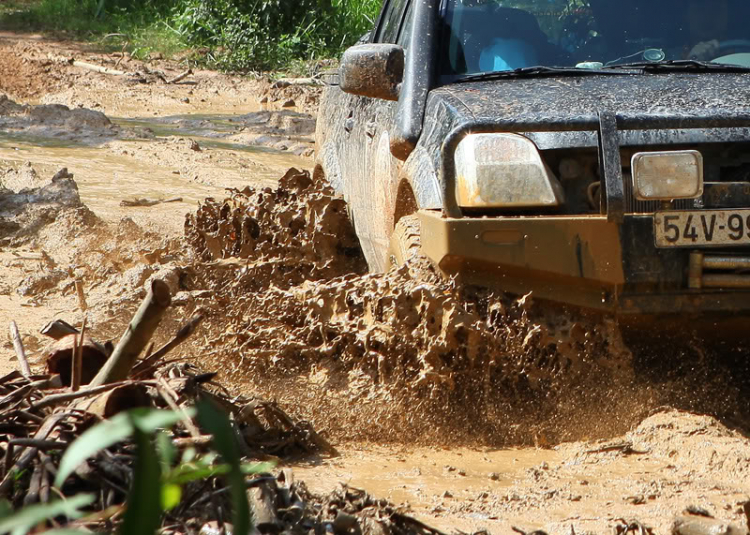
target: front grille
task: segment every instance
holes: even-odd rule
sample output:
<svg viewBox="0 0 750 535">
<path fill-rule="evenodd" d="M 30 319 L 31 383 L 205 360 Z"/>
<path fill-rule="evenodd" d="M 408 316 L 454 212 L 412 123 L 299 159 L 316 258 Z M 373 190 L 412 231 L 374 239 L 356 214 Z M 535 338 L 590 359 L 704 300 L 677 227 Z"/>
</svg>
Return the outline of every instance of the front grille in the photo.
<svg viewBox="0 0 750 535">
<path fill-rule="evenodd" d="M 660 201 L 642 201 L 635 198 L 633 191 L 633 183 L 631 174 L 627 172 L 623 172 L 623 180 L 625 207 L 625 214 L 651 214 L 660 210 L 661 206 Z M 673 202 L 671 208 L 677 210 L 689 210 L 703 207 L 701 199 L 681 199 Z"/>
</svg>

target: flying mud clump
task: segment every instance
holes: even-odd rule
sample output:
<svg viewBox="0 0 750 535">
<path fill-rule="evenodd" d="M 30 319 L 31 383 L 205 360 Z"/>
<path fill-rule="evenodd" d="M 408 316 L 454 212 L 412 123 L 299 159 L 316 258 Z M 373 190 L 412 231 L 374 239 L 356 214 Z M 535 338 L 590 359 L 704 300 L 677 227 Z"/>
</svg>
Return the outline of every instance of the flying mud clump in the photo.
<svg viewBox="0 0 750 535">
<path fill-rule="evenodd" d="M 243 190 L 230 190 L 232 196 L 221 203 L 209 198 L 202 204 L 195 215 L 188 215 L 185 228 L 188 241 L 202 260 L 209 262 L 233 258 L 245 260 L 242 264 L 246 278 L 251 278 L 260 287 L 272 283 L 288 287 L 309 280 L 329 279 L 347 273 L 365 273 L 366 267 L 343 200 L 336 198 L 332 189 L 319 181 L 314 181 L 307 172 L 290 169 L 280 181 L 278 190 L 267 188 L 260 190 L 248 187 Z"/>
<path fill-rule="evenodd" d="M 424 427 L 443 430 L 448 426 L 480 435 L 514 435 L 508 423 L 560 412 L 560 404 L 575 408 L 586 396 L 570 393 L 594 374 L 627 375 L 622 356 L 612 347 L 612 326 L 604 322 L 551 313 L 532 304 L 530 297 L 512 298 L 481 289 L 464 287 L 437 277 L 422 278 L 407 266 L 382 274 L 364 274 L 365 265 L 343 203 L 326 184 L 312 179 L 308 173 L 291 170 L 281 181 L 278 190 L 246 188 L 220 203 L 209 199 L 186 222 L 187 238 L 200 260 L 190 268 L 189 283 L 200 297 L 196 304 L 213 311 L 205 354 L 224 363 L 234 361 L 237 378 L 248 377 L 256 388 L 265 381 L 285 381 L 283 391 L 294 397 L 290 384 L 302 384 L 306 417 L 352 438 L 384 436 Z M 529 441 L 529 433 L 511 440 Z"/>
</svg>

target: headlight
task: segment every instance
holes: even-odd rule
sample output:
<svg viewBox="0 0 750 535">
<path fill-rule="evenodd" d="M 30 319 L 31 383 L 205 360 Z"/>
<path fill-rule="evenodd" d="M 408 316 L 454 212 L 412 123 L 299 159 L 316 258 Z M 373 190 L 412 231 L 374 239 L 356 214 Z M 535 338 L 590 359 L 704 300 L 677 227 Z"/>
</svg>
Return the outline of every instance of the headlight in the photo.
<svg viewBox="0 0 750 535">
<path fill-rule="evenodd" d="M 458 145 L 455 152 L 456 192 L 458 206 L 466 208 L 503 208 L 554 207 L 561 205 L 564 201 L 564 192 L 559 182 L 543 161 L 534 143 L 521 135 L 504 133 L 489 133 L 485 134 L 469 134 Z"/>
<path fill-rule="evenodd" d="M 632 158 L 631 167 L 633 182 L 633 188 L 636 199 L 641 200 L 662 200 L 669 201 L 677 199 L 691 199 L 701 197 L 703 193 L 703 160 L 700 152 L 691 150 L 683 151 L 647 152 L 636 153 Z"/>
</svg>

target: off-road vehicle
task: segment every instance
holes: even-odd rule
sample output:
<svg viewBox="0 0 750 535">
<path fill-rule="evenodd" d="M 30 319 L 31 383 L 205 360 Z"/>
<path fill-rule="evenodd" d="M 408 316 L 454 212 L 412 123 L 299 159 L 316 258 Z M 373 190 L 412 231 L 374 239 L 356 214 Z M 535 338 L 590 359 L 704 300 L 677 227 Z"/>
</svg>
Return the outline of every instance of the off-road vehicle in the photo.
<svg viewBox="0 0 750 535">
<path fill-rule="evenodd" d="M 400 261 L 421 241 L 421 251 L 446 274 L 458 274 L 464 282 L 498 287 L 505 291 L 625 315 L 731 313 L 750 309 L 750 1 L 724 0 L 386 0 L 372 34 L 343 54 L 336 83 L 326 90 L 318 116 L 316 173 L 325 175 L 348 201 L 355 228 L 371 270 L 380 271 Z"/>
</svg>

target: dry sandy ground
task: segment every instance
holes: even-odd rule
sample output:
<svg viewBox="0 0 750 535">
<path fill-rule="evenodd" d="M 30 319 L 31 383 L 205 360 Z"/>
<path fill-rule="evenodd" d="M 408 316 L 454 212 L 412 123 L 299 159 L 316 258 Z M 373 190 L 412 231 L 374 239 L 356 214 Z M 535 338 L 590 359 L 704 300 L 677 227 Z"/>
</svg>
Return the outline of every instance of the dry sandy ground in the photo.
<svg viewBox="0 0 750 535">
<path fill-rule="evenodd" d="M 0 159 L 0 240 L 0 326 L 16 320 L 34 365 L 39 366 L 45 341 L 37 331 L 54 317 L 79 324 L 83 316 L 73 281 L 84 282 L 90 330 L 101 339 L 116 338 L 135 308 L 148 278 L 161 277 L 172 285 L 177 306 L 159 337 L 192 312 L 204 293 L 221 294 L 220 288 L 184 288 L 192 272 L 183 264 L 193 253 L 182 238 L 185 219 L 205 197 L 224 198 L 229 188 L 273 186 L 289 166 L 308 167 L 309 155 L 310 124 L 305 115 L 314 104 L 314 94 L 270 92 L 267 82 L 197 71 L 182 84 L 166 84 L 153 72 L 160 70 L 168 80 L 184 70 L 183 64 L 160 61 L 148 65 L 88 50 L 75 43 L 49 42 L 37 36 L 0 35 Z M 249 340 L 229 328 L 252 324 L 261 343 L 265 316 L 228 318 L 223 333 L 211 332 L 185 349 L 185 356 L 218 368 L 232 389 L 262 388 L 313 422 L 341 449 L 339 458 L 307 460 L 296 468 L 312 490 L 324 490 L 345 482 L 409 507 L 423 521 L 449 531 L 510 533 L 513 525 L 525 531 L 541 528 L 551 533 L 609 532 L 626 521 L 639 520 L 659 533 L 669 533 L 673 520 L 688 507 L 701 507 L 721 519 L 745 525 L 741 507 L 750 495 L 750 442 L 740 428 L 727 428 L 713 417 L 668 409 L 650 411 L 659 396 L 629 391 L 625 397 L 645 400 L 640 411 L 621 405 L 629 417 L 616 422 L 611 408 L 587 406 L 588 431 L 570 429 L 577 441 L 558 444 L 509 416 L 494 412 L 495 426 L 511 425 L 519 447 L 489 448 L 475 437 L 453 435 L 443 443 L 435 433 L 405 438 L 420 427 L 405 417 L 402 432 L 357 441 L 345 430 L 363 417 L 357 406 L 387 403 L 383 399 L 354 395 L 325 404 L 303 403 L 280 387 L 247 379 L 239 346 Z M 357 336 L 342 310 L 356 306 L 356 292 L 340 292 L 322 282 L 300 291 L 279 285 L 261 290 L 277 302 L 321 303 L 342 316 L 329 321 L 338 336 Z M 76 67 L 69 58 L 138 74 L 134 76 L 114 76 Z M 331 385 L 330 368 L 316 363 L 312 374 L 324 392 Z M 136 199 L 165 200 L 177 197 L 182 200 L 148 207 L 124 207 L 120 201 Z M 0 374 L 17 366 L 10 342 L 3 343 Z M 285 381 L 294 381 L 294 372 L 273 356 L 274 373 L 287 373 Z M 385 289 L 387 280 L 364 278 L 351 283 Z M 357 367 L 347 369 L 349 386 L 361 379 Z M 49 181 L 63 167 L 74 177 Z M 43 196 L 50 187 L 58 188 L 52 201 Z M 281 109 L 289 98 L 296 100 L 297 108 Z M 486 422 L 468 421 L 465 428 L 483 427 Z M 307 340 L 326 335 L 307 330 Z M 726 395 L 719 384 L 710 396 Z M 35 202 L 13 197 L 21 192 Z M 248 267 L 240 268 L 237 277 L 246 276 Z M 230 269 L 216 264 L 209 272 Z M 341 413 L 322 413 L 336 406 Z M 258 274 L 268 265 L 255 265 Z M 409 291 L 426 291 L 412 285 Z"/>
</svg>

